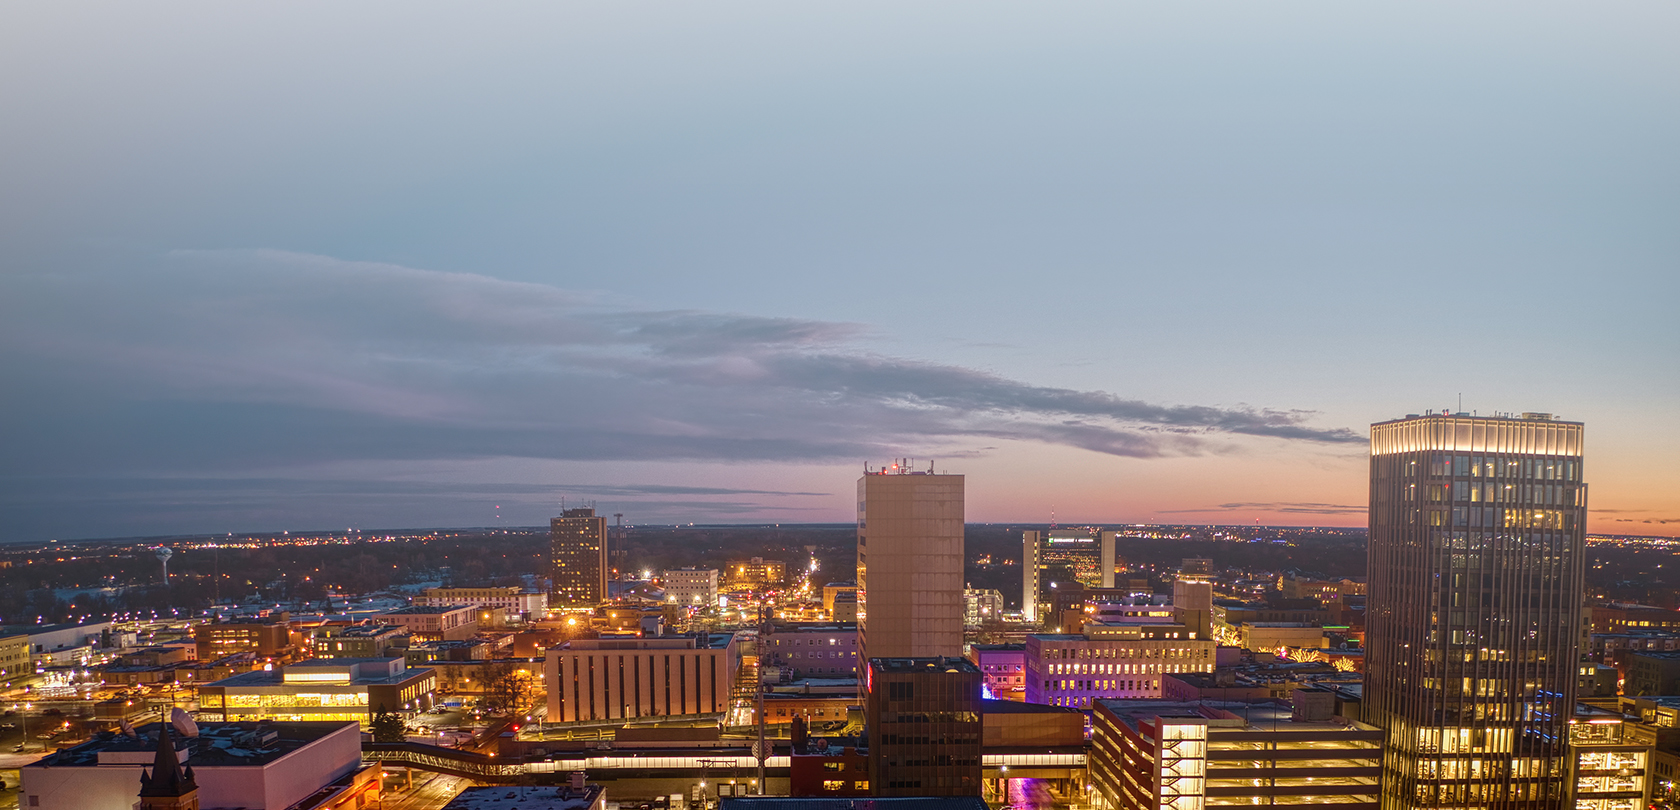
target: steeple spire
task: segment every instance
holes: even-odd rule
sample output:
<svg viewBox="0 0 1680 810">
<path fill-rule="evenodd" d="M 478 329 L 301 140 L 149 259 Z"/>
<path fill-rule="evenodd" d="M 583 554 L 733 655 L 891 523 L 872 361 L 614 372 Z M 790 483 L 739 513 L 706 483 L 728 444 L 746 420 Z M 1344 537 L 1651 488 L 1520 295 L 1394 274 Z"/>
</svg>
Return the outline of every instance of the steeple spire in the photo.
<svg viewBox="0 0 1680 810">
<path fill-rule="evenodd" d="M 198 801 L 196 795 L 197 787 L 191 767 L 182 767 L 170 734 L 169 723 L 160 723 L 159 728 L 158 746 L 150 772 L 142 770 L 140 796 L 142 810 L 198 810 Z"/>
</svg>

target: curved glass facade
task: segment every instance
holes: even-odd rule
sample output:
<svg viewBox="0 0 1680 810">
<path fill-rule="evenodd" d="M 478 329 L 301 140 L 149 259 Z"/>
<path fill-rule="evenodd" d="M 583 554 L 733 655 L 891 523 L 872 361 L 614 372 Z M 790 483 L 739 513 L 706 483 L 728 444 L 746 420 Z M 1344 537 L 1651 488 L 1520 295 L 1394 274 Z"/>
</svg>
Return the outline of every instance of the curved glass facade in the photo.
<svg viewBox="0 0 1680 810">
<path fill-rule="evenodd" d="M 1563 807 L 1568 794 L 1567 728 L 1574 708 L 1583 580 L 1586 486 L 1582 480 L 1582 425 L 1533 414 L 1520 419 L 1442 414 L 1409 418 L 1373 425 L 1370 489 L 1369 598 L 1364 702 L 1367 719 L 1386 729 L 1383 808 L 1461 807 L 1518 808 Z"/>
</svg>

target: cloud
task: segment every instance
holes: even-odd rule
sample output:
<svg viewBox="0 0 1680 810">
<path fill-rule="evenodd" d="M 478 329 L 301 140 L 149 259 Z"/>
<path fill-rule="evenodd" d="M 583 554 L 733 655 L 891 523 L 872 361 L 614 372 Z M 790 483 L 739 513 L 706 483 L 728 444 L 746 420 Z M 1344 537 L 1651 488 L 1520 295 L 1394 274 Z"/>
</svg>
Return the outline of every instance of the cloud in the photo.
<svg viewBox="0 0 1680 810">
<path fill-rule="evenodd" d="M 1367 512 L 1367 506 L 1301 502 L 1272 502 L 1270 503 L 1226 503 L 1207 508 L 1193 509 L 1161 510 L 1162 514 L 1181 513 L 1198 513 L 1242 511 L 1247 512 L 1267 512 L 1328 515 L 1342 515 L 1363 514 Z"/>
<path fill-rule="evenodd" d="M 19 371 L 48 430 L 16 452 L 55 458 L 68 443 L 51 438 L 127 419 L 144 426 L 105 448 L 198 465 L 286 463 L 327 458 L 440 458 L 506 455 L 569 459 L 852 460 L 901 453 L 972 452 L 974 445 L 1005 439 L 1065 445 L 1113 455 L 1144 458 L 1226 452 L 1236 436 L 1327 444 L 1361 442 L 1349 429 L 1315 426 L 1308 410 L 1155 404 L 1106 392 L 1040 386 L 973 369 L 867 352 L 858 347 L 870 329 L 858 324 L 694 311 L 645 311 L 545 285 L 268 250 L 174 252 L 143 273 L 13 276 L 5 280 L 7 366 Z M 92 401 L 124 413 L 75 423 Z M 42 404 L 56 396 L 94 399 L 75 403 Z"/>
</svg>

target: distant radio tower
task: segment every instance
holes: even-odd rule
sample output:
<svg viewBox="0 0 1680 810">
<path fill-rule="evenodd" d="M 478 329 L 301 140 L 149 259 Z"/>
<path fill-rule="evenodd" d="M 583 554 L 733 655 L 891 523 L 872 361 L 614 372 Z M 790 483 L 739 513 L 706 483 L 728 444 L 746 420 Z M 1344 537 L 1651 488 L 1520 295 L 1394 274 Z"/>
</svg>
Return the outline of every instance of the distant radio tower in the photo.
<svg viewBox="0 0 1680 810">
<path fill-rule="evenodd" d="M 171 548 L 159 546 L 155 551 L 155 555 L 162 565 L 163 582 L 167 587 L 168 581 L 168 561 L 173 555 Z"/>
</svg>

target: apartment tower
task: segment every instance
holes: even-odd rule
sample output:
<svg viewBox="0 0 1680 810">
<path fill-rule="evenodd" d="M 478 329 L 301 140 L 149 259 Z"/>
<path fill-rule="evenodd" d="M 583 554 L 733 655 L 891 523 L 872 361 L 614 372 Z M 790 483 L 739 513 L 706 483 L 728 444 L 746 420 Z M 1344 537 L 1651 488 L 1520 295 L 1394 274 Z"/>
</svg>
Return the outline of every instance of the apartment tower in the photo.
<svg viewBox="0 0 1680 810">
<path fill-rule="evenodd" d="M 1583 425 L 1536 413 L 1493 417 L 1432 413 L 1372 425 L 1369 520 L 1369 598 L 1364 703 L 1365 719 L 1385 729 L 1382 808 L 1562 808 L 1570 798 L 1567 726 L 1574 709 L 1584 566 Z"/>
<path fill-rule="evenodd" d="M 896 463 L 877 471 L 867 471 L 858 481 L 858 550 L 857 565 L 858 629 L 863 658 L 961 657 L 963 653 L 964 587 L 964 476 L 911 470 Z"/>
<path fill-rule="evenodd" d="M 550 606 L 562 608 L 592 608 L 607 600 L 608 552 L 606 517 L 595 515 L 593 508 L 564 509 L 562 516 L 551 519 L 550 546 L 552 564 Z"/>
</svg>

